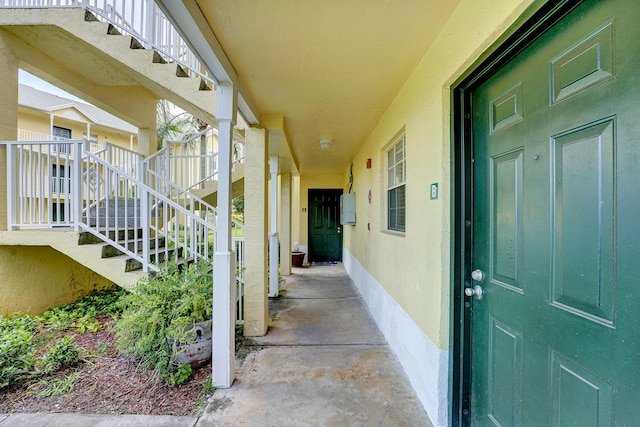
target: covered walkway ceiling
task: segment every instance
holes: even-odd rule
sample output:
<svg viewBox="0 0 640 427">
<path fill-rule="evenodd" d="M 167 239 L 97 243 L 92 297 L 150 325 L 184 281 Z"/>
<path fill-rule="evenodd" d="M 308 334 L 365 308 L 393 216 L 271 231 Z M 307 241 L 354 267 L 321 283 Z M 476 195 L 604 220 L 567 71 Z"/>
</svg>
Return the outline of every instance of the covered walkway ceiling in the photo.
<svg viewBox="0 0 640 427">
<path fill-rule="evenodd" d="M 226 0 L 182 0 L 184 7 L 195 21 L 206 21 L 229 61 L 244 91 L 243 95 L 251 100 L 261 116 L 283 116 L 288 140 L 298 161 L 300 174 L 342 174 L 359 148 L 364 142 L 415 67 L 442 29 L 460 0 L 258 0 L 248 1 Z M 322 151 L 319 146 L 319 139 L 331 139 L 333 143 L 330 150 Z"/>
</svg>

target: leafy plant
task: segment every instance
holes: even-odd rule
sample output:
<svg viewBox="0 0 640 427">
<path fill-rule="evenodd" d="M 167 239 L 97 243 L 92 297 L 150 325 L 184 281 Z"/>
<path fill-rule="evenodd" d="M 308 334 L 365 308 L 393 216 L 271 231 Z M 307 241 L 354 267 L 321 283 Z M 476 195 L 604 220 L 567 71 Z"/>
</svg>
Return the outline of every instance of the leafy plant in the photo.
<svg viewBox="0 0 640 427">
<path fill-rule="evenodd" d="M 64 377 L 48 379 L 44 378 L 31 385 L 28 389 L 39 397 L 52 397 L 64 395 L 72 392 L 75 386 L 75 382 L 80 376 L 78 372 L 74 372 Z"/>
<path fill-rule="evenodd" d="M 74 303 L 66 304 L 60 306 L 49 310 L 36 318 L 38 322 L 50 328 L 60 330 L 76 330 L 81 333 L 85 333 L 87 331 L 96 332 L 104 328 L 97 318 L 100 316 L 112 315 L 117 312 L 119 308 L 118 304 L 119 298 L 127 292 L 122 289 L 110 290 L 97 291 L 89 295 Z"/>
<path fill-rule="evenodd" d="M 0 316 L 0 389 L 36 378 L 76 364 L 83 360 L 84 355 L 81 349 L 73 343 L 74 336 L 60 337 L 65 331 L 72 330 L 80 332 L 100 330 L 104 327 L 96 317 L 115 314 L 118 309 L 118 299 L 126 292 L 122 290 L 97 292 L 73 304 L 67 304 L 50 310 L 39 316 L 18 316 L 10 318 Z M 44 350 L 43 356 L 36 357 L 36 354 Z"/>
<path fill-rule="evenodd" d="M 178 351 L 176 343 L 186 343 L 192 341 L 189 330 L 196 323 L 211 318 L 212 310 L 212 294 L 213 276 L 209 269 L 211 263 L 200 261 L 182 270 L 174 263 L 168 263 L 156 277 L 140 281 L 134 292 L 122 298 L 123 311 L 116 324 L 117 346 L 123 352 L 134 356 L 139 359 L 147 366 L 155 368 L 159 376 L 165 378 L 168 384 L 180 384 L 188 379 L 192 368 L 187 364 L 178 364 L 173 360 Z"/>
<path fill-rule="evenodd" d="M 72 343 L 76 336 L 70 335 L 71 336 L 66 336 L 57 341 L 41 359 L 44 372 L 52 372 L 73 366 L 80 362 L 83 358 L 82 349 Z"/>
<path fill-rule="evenodd" d="M 32 340 L 34 332 L 36 328 L 36 322 L 30 317 L 7 318 L 0 315 L 0 389 L 17 383 L 30 377 L 36 361 L 35 355 L 35 346 Z"/>
</svg>

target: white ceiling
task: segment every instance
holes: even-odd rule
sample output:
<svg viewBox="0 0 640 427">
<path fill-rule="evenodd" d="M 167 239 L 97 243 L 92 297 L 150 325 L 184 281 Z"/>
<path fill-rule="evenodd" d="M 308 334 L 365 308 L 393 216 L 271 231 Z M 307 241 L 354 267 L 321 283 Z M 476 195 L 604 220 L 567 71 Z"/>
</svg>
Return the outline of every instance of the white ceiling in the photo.
<svg viewBox="0 0 640 427">
<path fill-rule="evenodd" d="M 246 91 L 261 115 L 283 116 L 287 136 L 302 174 L 342 174 L 414 68 L 430 46 L 457 5 L 458 0 L 194 0 L 232 65 Z M 322 151 L 319 146 L 319 139 L 329 139 L 334 142 L 330 150 Z"/>
</svg>

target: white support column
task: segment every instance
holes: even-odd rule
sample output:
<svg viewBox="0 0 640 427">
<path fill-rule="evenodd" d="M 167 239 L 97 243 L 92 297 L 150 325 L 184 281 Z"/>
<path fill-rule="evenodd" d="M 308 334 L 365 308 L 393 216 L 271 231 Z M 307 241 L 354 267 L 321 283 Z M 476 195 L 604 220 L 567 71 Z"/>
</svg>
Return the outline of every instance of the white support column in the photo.
<svg viewBox="0 0 640 427">
<path fill-rule="evenodd" d="M 278 219 L 277 211 L 278 203 L 278 185 L 277 180 L 279 168 L 278 156 L 271 156 L 269 160 L 270 173 L 271 177 L 270 208 L 270 221 L 269 244 L 269 297 L 277 297 L 279 293 L 278 274 L 278 257 L 279 251 L 277 227 Z"/>
<path fill-rule="evenodd" d="M 280 174 L 280 228 L 280 273 L 283 275 L 290 275 L 292 261 L 291 257 L 292 235 L 291 217 L 292 213 L 292 181 L 291 172 Z"/>
<path fill-rule="evenodd" d="M 212 356 L 212 384 L 217 387 L 224 388 L 230 387 L 234 378 L 236 298 L 235 293 L 235 255 L 232 248 L 231 231 L 231 177 L 232 155 L 232 133 L 236 115 L 237 105 L 237 92 L 231 83 L 221 83 L 217 88 L 216 100 L 217 108 L 216 115 L 219 125 L 218 141 L 219 145 L 218 159 L 219 163 L 218 176 L 218 210 L 214 262 Z"/>
</svg>

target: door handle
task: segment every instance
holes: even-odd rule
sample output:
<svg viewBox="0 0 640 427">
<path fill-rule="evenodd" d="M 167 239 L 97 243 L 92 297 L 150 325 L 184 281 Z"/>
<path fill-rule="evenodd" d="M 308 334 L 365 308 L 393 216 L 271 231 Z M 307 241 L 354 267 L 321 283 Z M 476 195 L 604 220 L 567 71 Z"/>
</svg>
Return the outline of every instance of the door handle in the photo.
<svg viewBox="0 0 640 427">
<path fill-rule="evenodd" d="M 341 232 L 341 227 L 337 227 L 337 233 L 340 234 Z"/>
<path fill-rule="evenodd" d="M 482 299 L 483 293 L 483 289 L 480 285 L 476 284 L 475 286 L 465 288 L 464 291 L 465 295 L 469 297 L 475 296 L 478 300 Z M 471 277 L 473 281 L 477 282 L 481 282 L 484 278 L 484 274 L 481 269 L 476 269 L 471 273 Z"/>
<path fill-rule="evenodd" d="M 471 287 L 465 288 L 464 292 L 466 296 L 470 297 L 475 296 L 478 300 L 482 299 L 483 294 L 483 290 L 481 286 L 477 285 L 473 287 Z"/>
<path fill-rule="evenodd" d="M 482 281 L 484 277 L 484 273 L 479 269 L 475 269 L 471 274 L 471 278 L 475 281 L 477 282 L 481 282 Z"/>
</svg>

